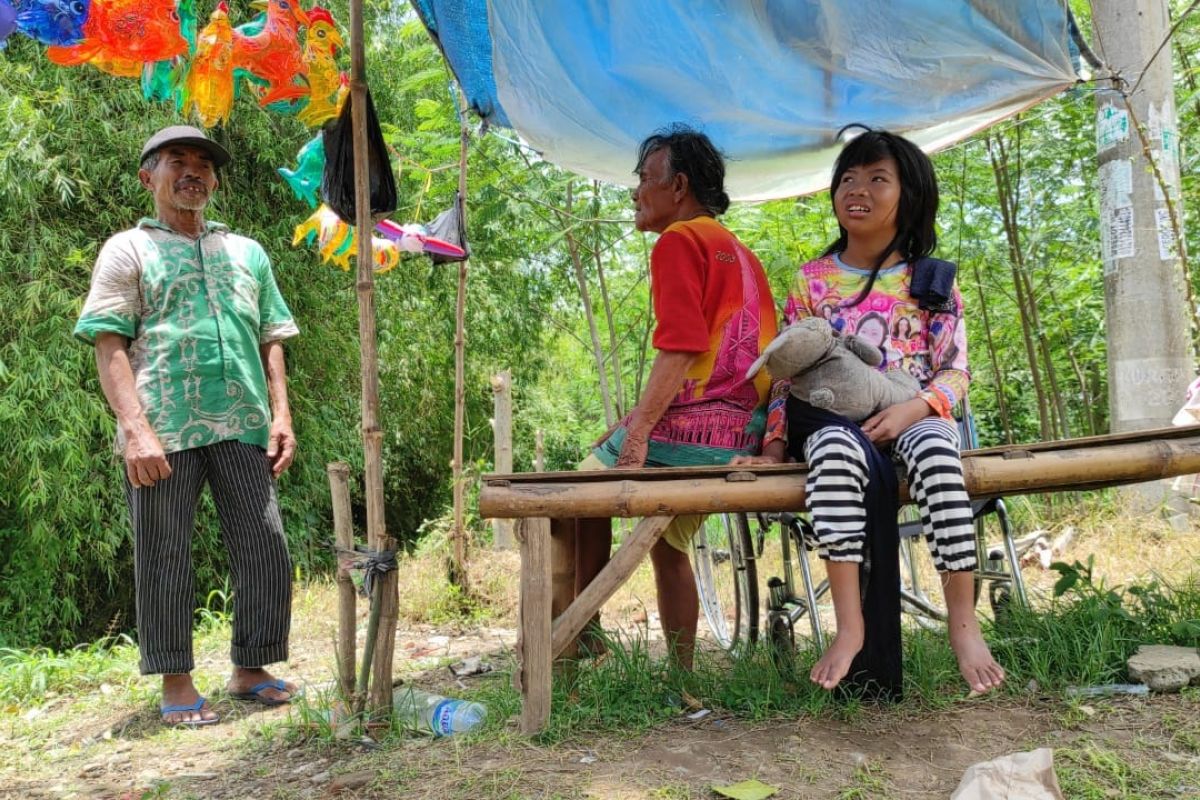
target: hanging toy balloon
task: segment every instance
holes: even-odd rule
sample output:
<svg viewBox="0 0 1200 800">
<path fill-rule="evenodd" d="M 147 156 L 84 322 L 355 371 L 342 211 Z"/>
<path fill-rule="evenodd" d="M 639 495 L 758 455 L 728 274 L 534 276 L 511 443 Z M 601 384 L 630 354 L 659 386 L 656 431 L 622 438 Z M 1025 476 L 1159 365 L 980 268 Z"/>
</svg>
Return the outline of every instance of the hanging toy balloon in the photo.
<svg viewBox="0 0 1200 800">
<path fill-rule="evenodd" d="M 47 45 L 74 45 L 84 38 L 83 27 L 89 15 L 90 0 L 17 0 L 12 6 L 16 13 L 15 23 L 17 31 L 28 37 Z"/>
<path fill-rule="evenodd" d="M 232 107 L 234 86 L 233 77 L 233 29 L 229 22 L 227 5 L 222 0 L 210 16 L 209 21 L 199 34 L 196 52 L 184 82 L 183 99 L 184 114 L 193 112 L 204 127 L 210 127 L 228 119 Z"/>
<path fill-rule="evenodd" d="M 297 198 L 305 202 L 311 207 L 318 206 L 318 199 L 325 163 L 323 136 L 318 134 L 301 148 L 297 156 L 297 166 L 294 171 L 282 167 L 277 170 L 288 184 Z"/>
<path fill-rule="evenodd" d="M 6 0 L 0 0 L 0 49 L 4 49 L 6 45 L 7 40 L 16 29 L 16 9 Z"/>
<path fill-rule="evenodd" d="M 350 270 L 350 259 L 357 254 L 357 244 L 353 227 L 348 225 L 329 207 L 323 204 L 295 229 L 292 244 L 296 246 L 303 242 L 316 245 L 323 262 L 331 262 L 345 271 Z M 387 239 L 372 236 L 372 253 L 375 273 L 384 273 L 398 265 L 400 253 L 395 243 Z"/>
<path fill-rule="evenodd" d="M 235 69 L 244 70 L 266 86 L 257 96 L 259 103 L 264 107 L 276 102 L 296 100 L 307 95 L 305 67 L 299 42 L 299 29 L 308 24 L 308 17 L 295 0 L 269 0 L 265 22 L 259 30 L 252 32 L 240 26 L 233 33 L 234 54 L 233 61 Z"/>
<path fill-rule="evenodd" d="M 145 64 L 172 59 L 187 54 L 187 43 L 180 32 L 180 17 L 175 0 L 105 0 L 92 3 L 83 30 L 83 40 L 74 45 L 48 48 L 47 57 L 55 63 L 68 66 L 89 63 L 102 70 L 118 76 L 140 78 Z"/>
<path fill-rule="evenodd" d="M 298 115 L 298 119 L 306 125 L 315 126 L 336 116 L 347 92 L 335 59 L 337 50 L 346 47 L 329 10 L 316 5 L 308 11 L 309 24 L 307 29 L 303 57 L 308 81 L 309 93 L 307 104 Z"/>
<path fill-rule="evenodd" d="M 390 220 L 383 220 L 376 224 L 376 230 L 396 243 L 399 249 L 405 252 L 435 254 L 458 260 L 466 257 L 466 250 L 449 242 L 431 236 L 425 227 L 416 223 L 400 225 Z"/>
</svg>

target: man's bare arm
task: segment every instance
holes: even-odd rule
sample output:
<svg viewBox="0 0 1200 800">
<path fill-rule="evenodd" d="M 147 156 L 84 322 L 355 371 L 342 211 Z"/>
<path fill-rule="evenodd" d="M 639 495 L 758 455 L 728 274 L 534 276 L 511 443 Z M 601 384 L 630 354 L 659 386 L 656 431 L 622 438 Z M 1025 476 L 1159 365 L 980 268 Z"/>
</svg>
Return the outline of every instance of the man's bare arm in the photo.
<svg viewBox="0 0 1200 800">
<path fill-rule="evenodd" d="M 266 375 L 271 408 L 272 419 L 267 452 L 274 476 L 279 477 L 290 465 L 295 457 L 296 441 L 292 428 L 292 422 L 287 392 L 287 380 L 283 347 L 282 341 L 277 340 L 260 345 L 260 354 Z"/>
<path fill-rule="evenodd" d="M 139 488 L 152 486 L 156 481 L 168 478 L 172 474 L 161 444 L 148 421 L 137 395 L 135 381 L 128 354 L 128 340 L 120 334 L 107 332 L 96 335 L 95 350 L 99 377 L 104 394 L 115 416 L 125 442 L 124 455 L 128 477 L 132 485 Z"/>
<path fill-rule="evenodd" d="M 626 435 L 616 467 L 640 468 L 645 461 L 650 433 L 679 391 L 688 371 L 699 354 L 690 352 L 662 350 L 658 351 L 642 396 L 629 418 Z"/>
</svg>

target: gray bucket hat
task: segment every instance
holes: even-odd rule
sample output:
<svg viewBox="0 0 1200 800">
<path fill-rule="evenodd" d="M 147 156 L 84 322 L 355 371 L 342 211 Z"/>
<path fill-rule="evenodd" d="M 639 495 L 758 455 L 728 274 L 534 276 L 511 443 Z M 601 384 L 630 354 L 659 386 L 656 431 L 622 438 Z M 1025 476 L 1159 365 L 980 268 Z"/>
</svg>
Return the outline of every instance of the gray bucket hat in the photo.
<svg viewBox="0 0 1200 800">
<path fill-rule="evenodd" d="M 206 136 L 203 131 L 195 127 L 183 125 L 165 127 L 157 132 L 148 139 L 142 149 L 139 163 L 143 162 L 149 155 L 171 144 L 186 145 L 202 149 L 209 153 L 213 160 L 214 167 L 222 167 L 231 160 L 230 154 L 221 146 Z"/>
</svg>

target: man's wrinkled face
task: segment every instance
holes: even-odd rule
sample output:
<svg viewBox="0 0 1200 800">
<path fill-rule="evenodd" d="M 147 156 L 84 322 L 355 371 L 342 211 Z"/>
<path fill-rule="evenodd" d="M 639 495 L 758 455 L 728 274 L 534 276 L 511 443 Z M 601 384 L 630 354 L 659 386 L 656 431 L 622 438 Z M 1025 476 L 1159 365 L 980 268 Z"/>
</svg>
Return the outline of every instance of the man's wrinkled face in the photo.
<svg viewBox="0 0 1200 800">
<path fill-rule="evenodd" d="M 187 211 L 203 211 L 218 185 L 213 159 L 208 152 L 200 148 L 184 145 L 169 145 L 158 152 L 158 163 L 151 170 L 139 169 L 139 177 L 144 186 L 151 191 L 159 208 Z"/>
<path fill-rule="evenodd" d="M 646 157 L 638 174 L 639 182 L 631 195 L 635 210 L 634 222 L 637 230 L 661 233 L 674 220 L 679 204 L 676 194 L 676 182 L 670 168 L 670 150 L 664 147 L 651 153 Z"/>
</svg>

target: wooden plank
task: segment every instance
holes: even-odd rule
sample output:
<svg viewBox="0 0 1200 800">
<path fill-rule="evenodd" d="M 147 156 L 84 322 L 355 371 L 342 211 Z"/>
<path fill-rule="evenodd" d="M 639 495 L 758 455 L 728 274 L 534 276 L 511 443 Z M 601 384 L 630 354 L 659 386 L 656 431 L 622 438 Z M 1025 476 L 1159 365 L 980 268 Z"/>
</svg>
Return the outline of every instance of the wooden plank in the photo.
<svg viewBox="0 0 1200 800">
<path fill-rule="evenodd" d="M 1007 455 L 1018 458 L 1022 454 L 1098 448 L 1118 444 L 1184 439 L 1200 437 L 1200 425 L 1193 425 L 1064 440 L 1008 445 L 964 451 L 963 457 Z M 675 480 L 692 477 L 722 477 L 732 473 L 754 475 L 799 475 L 807 473 L 807 466 L 802 463 L 731 467 L 727 465 L 691 467 L 648 468 L 621 471 L 621 477 L 630 480 Z M 561 483 L 605 482 L 613 479 L 613 471 L 582 472 L 570 471 L 519 473 L 492 473 L 481 476 L 484 484 L 495 483 Z"/>
<path fill-rule="evenodd" d="M 349 702 L 354 695 L 356 658 L 356 589 L 348 570 L 343 565 L 346 559 L 339 553 L 336 580 L 338 588 L 338 627 L 336 656 L 339 681 L 343 699 Z M 333 462 L 326 465 L 331 492 L 335 542 L 339 549 L 352 552 L 354 548 L 354 539 L 349 486 L 350 466 L 341 462 Z"/>
<path fill-rule="evenodd" d="M 552 626 L 551 651 L 556 657 L 575 641 L 585 625 L 615 591 L 626 582 L 638 565 L 665 531 L 675 516 L 647 516 L 639 522 L 630 536 L 626 538 L 608 563 L 574 600 L 564 613 L 555 619 Z"/>
<path fill-rule="evenodd" d="M 633 480 L 627 471 L 600 472 L 607 480 L 597 481 L 587 473 L 575 473 L 582 479 L 576 482 L 488 484 L 480 489 L 479 512 L 487 517 L 635 517 L 703 513 L 772 511 L 799 511 L 805 509 L 803 471 L 787 474 L 756 474 L 751 481 L 728 481 L 725 476 L 645 480 Z M 967 492 L 975 499 L 1021 494 L 1097 488 L 1200 473 L 1200 435 L 1184 439 L 1135 442 L 1104 446 L 1090 443 L 1079 450 L 1025 453 L 1016 458 L 1011 451 L 965 456 L 963 461 Z M 900 500 L 907 501 L 906 490 L 902 487 Z"/>
<path fill-rule="evenodd" d="M 521 542 L 520 616 L 520 636 L 518 647 L 521 677 L 522 709 L 520 721 L 521 732 L 528 735 L 542 731 L 549 718 L 551 706 L 553 652 L 551 642 L 552 603 L 550 521 L 544 518 L 527 521 Z"/>
</svg>

